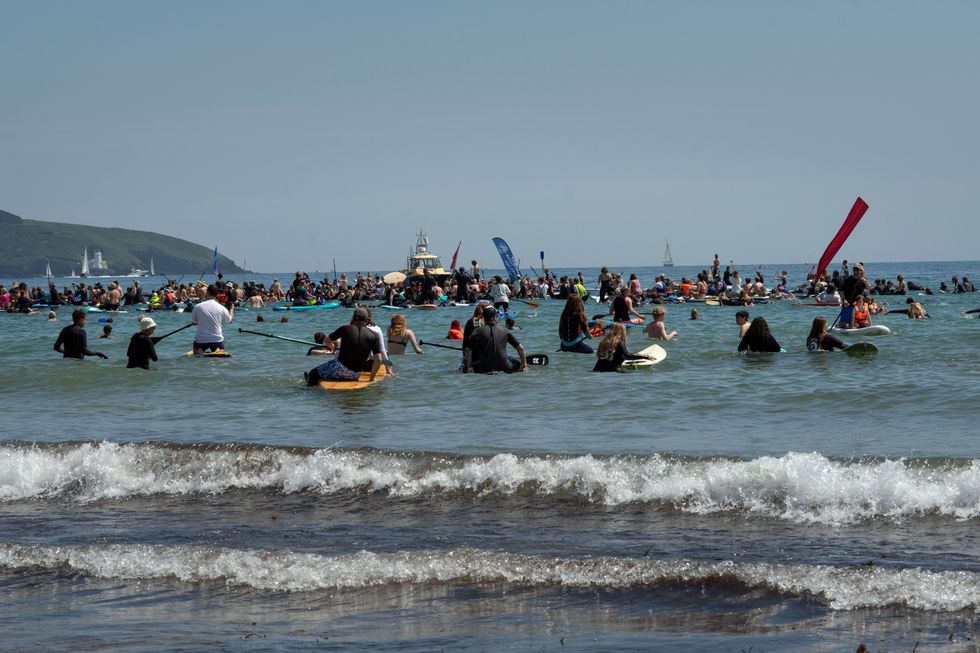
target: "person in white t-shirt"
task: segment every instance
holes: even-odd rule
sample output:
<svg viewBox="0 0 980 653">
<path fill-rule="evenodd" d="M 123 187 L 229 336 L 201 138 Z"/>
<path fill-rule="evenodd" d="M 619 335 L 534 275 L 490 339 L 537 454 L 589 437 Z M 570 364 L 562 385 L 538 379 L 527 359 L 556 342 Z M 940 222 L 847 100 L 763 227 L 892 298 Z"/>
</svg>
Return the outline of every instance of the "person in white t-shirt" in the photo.
<svg viewBox="0 0 980 653">
<path fill-rule="evenodd" d="M 193 309 L 191 323 L 198 325 L 193 347 L 194 354 L 201 354 L 206 352 L 224 350 L 222 324 L 231 323 L 234 313 L 234 305 L 229 309 L 216 301 L 218 290 L 217 286 L 212 285 L 207 288 L 206 300 L 195 305 Z"/>
</svg>

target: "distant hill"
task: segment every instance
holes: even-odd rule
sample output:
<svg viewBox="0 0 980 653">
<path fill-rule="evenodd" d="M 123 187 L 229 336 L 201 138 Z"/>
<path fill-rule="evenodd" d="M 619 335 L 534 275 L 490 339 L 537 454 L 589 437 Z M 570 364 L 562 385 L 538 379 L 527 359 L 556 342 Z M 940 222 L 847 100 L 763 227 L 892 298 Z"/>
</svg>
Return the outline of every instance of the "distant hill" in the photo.
<svg viewBox="0 0 980 653">
<path fill-rule="evenodd" d="M 99 274 L 124 275 L 134 268 L 148 269 L 152 257 L 157 275 L 194 274 L 212 270 L 213 249 L 181 239 L 150 232 L 118 228 L 109 228 L 25 219 L 0 209 L 0 278 L 15 276 L 35 276 L 43 274 L 46 262 L 50 263 L 52 273 L 57 276 L 68 276 L 73 269 L 80 274 L 83 251 L 87 246 L 90 261 L 98 250 L 109 265 L 109 271 L 92 271 L 93 275 Z M 227 257 L 220 256 L 220 268 L 223 274 L 246 272 Z"/>
</svg>

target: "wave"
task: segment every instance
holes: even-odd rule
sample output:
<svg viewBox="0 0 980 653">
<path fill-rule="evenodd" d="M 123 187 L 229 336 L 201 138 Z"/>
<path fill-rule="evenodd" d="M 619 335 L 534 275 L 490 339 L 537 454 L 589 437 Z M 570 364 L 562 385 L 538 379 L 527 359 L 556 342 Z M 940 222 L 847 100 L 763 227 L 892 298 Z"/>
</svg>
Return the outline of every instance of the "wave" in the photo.
<svg viewBox="0 0 980 653">
<path fill-rule="evenodd" d="M 837 611 L 900 605 L 927 611 L 980 610 L 980 574 L 962 571 L 935 572 L 916 568 L 846 567 L 676 560 L 633 559 L 612 557 L 582 558 L 546 557 L 469 549 L 433 550 L 379 554 L 365 551 L 344 556 L 327 556 L 288 551 L 246 550 L 180 545 L 86 545 L 55 547 L 0 544 L 0 569 L 15 571 L 69 571 L 99 578 L 139 580 L 172 579 L 188 583 L 215 582 L 261 590 L 300 592 L 334 589 L 358 589 L 395 584 L 503 583 L 524 586 L 576 589 L 696 588 L 743 592 L 760 588 L 800 597 L 812 597 Z"/>
<path fill-rule="evenodd" d="M 749 460 L 680 458 L 667 455 L 635 456 L 546 456 L 503 454 L 482 457 L 386 452 L 374 450 L 311 449 L 233 445 L 173 445 L 154 443 L 83 442 L 50 445 L 0 444 L 0 501 L 67 498 L 81 503 L 155 495 L 217 494 L 248 489 L 287 493 L 307 492 L 324 495 L 343 493 L 383 494 L 394 498 L 471 496 L 488 500 L 501 496 L 521 495 L 556 501 L 584 501 L 599 506 L 647 503 L 692 514 L 738 512 L 796 522 L 843 524 L 878 518 L 897 520 L 932 515 L 964 520 L 980 518 L 980 460 L 833 460 L 816 453 L 795 453 Z"/>
</svg>

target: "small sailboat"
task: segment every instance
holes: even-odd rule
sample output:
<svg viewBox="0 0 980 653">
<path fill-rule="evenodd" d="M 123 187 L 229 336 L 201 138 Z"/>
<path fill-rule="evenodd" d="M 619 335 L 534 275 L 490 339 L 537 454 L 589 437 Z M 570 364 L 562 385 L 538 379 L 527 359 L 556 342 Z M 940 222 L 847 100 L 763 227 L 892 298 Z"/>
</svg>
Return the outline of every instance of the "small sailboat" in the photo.
<svg viewBox="0 0 980 653">
<path fill-rule="evenodd" d="M 149 274 L 151 276 L 156 276 L 155 274 L 153 257 L 151 255 Z"/>
<path fill-rule="evenodd" d="M 79 277 L 76 273 L 75 269 L 73 266 L 71 273 L 68 278 L 75 279 L 79 278 Z"/>
<path fill-rule="evenodd" d="M 48 278 L 52 277 L 52 273 L 49 262 L 46 261 L 46 270 L 45 274 Z"/>
<path fill-rule="evenodd" d="M 82 263 L 81 278 L 86 278 L 90 275 L 88 255 L 87 254 L 87 245 L 84 249 Z"/>
<path fill-rule="evenodd" d="M 669 244 L 669 241 L 667 241 L 666 246 L 664 257 L 662 263 L 662 267 L 673 267 L 674 265 Z"/>
</svg>

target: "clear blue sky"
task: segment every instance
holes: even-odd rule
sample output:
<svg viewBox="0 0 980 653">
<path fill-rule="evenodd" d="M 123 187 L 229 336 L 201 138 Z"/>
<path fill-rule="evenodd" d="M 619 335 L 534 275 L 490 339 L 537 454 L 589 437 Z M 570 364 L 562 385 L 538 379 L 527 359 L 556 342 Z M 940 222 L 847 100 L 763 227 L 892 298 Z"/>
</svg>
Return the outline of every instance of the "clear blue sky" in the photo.
<svg viewBox="0 0 980 653">
<path fill-rule="evenodd" d="M 27 218 L 148 229 L 200 242 L 258 271 L 341 268 L 385 271 L 400 268 L 420 226 L 447 264 L 459 239 L 462 257 L 500 265 L 489 238 L 502 235 L 525 262 L 536 261 L 540 249 L 552 266 L 657 265 L 668 237 L 677 264 L 708 264 L 716 251 L 738 263 L 815 261 L 859 194 L 872 206 L 838 258 L 867 260 L 976 259 L 980 234 L 980 2 L 968 2 L 439 2 L 0 1 L 0 207 Z"/>
</svg>

